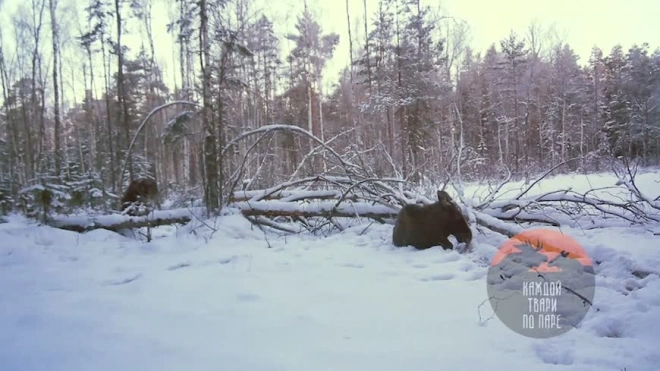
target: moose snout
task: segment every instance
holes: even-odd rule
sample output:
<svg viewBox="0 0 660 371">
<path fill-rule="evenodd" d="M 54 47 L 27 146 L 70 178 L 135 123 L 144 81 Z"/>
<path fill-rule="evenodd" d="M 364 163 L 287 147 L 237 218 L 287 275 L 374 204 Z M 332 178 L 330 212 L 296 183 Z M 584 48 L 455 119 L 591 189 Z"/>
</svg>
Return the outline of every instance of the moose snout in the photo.
<svg viewBox="0 0 660 371">
<path fill-rule="evenodd" d="M 466 226 L 465 230 L 462 230 L 455 235 L 456 238 L 458 242 L 469 244 L 471 243 L 473 237 L 471 229 L 467 226 Z"/>
</svg>

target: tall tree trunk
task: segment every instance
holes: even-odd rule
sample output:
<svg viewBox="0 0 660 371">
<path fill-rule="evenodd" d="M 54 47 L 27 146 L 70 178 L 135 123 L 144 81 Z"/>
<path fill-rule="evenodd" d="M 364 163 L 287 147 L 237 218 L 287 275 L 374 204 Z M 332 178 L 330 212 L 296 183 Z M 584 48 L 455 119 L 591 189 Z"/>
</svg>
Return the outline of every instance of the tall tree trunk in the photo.
<svg viewBox="0 0 660 371">
<path fill-rule="evenodd" d="M 566 104 L 565 99 L 562 99 L 562 103 L 561 126 L 561 138 L 560 143 L 561 147 L 560 152 L 560 161 L 565 161 L 566 159 L 565 151 L 566 147 L 566 126 L 565 122 L 566 118 Z"/>
<path fill-rule="evenodd" d="M 353 78 L 354 70 L 353 66 L 354 62 L 353 51 L 353 47 L 351 29 L 350 21 L 349 2 L 349 0 L 346 0 L 346 14 L 347 20 L 349 48 L 350 54 L 349 53 L 350 59 L 350 63 L 349 67 L 350 71 L 350 75 L 351 91 L 353 90 Z"/>
<path fill-rule="evenodd" d="M 217 149 L 215 127 L 212 120 L 211 83 L 211 68 L 210 45 L 208 37 L 208 27 L 207 4 L 207 0 L 199 0 L 201 26 L 199 34 L 200 42 L 200 66 L 202 71 L 203 103 L 203 110 L 202 114 L 205 138 L 204 143 L 204 167 L 206 175 L 205 180 L 205 201 L 209 214 L 219 212 L 218 177 Z"/>
<path fill-rule="evenodd" d="M 643 150 L 642 155 L 644 159 L 645 165 L 650 165 L 650 154 L 647 149 L 651 146 L 649 141 L 650 137 L 650 129 L 649 131 L 650 123 L 649 117 L 650 115 L 649 102 L 647 98 L 644 105 L 644 113 L 643 142 Z"/>
<path fill-rule="evenodd" d="M 91 96 L 91 77 L 89 85 L 87 79 L 87 66 L 85 62 L 82 63 L 83 75 L 83 82 L 84 86 L 83 95 L 83 105 L 85 113 L 85 118 L 87 122 L 92 122 L 91 128 L 92 132 L 90 143 L 91 143 L 89 153 L 90 169 L 95 169 L 97 173 L 101 174 L 101 178 L 102 184 L 105 184 L 105 179 L 103 175 L 101 161 L 100 162 L 102 150 L 99 121 L 92 105 Z M 69 148 L 67 140 L 67 136 L 64 136 L 64 146 L 65 150 L 64 155 L 64 163 L 69 164 L 67 148 Z M 71 67 L 71 81 L 74 82 L 74 69 Z M 76 101 L 74 92 L 74 95 L 73 101 Z M 75 126 L 76 130 L 78 127 L 76 124 Z"/>
<path fill-rule="evenodd" d="M 321 141 L 325 142 L 325 138 L 324 133 L 325 131 L 323 118 L 322 97 L 322 89 L 319 81 L 318 96 L 319 118 L 319 128 L 320 134 L 319 132 L 320 137 L 319 137 Z M 322 162 L 322 167 L 323 173 L 327 171 L 326 151 L 323 151 L 321 160 Z M 352 107 L 352 102 L 351 105 Z"/>
<path fill-rule="evenodd" d="M 581 165 L 584 171 L 585 162 L 584 161 L 584 125 L 583 120 L 581 117 L 580 126 L 580 153 Z"/>
<path fill-rule="evenodd" d="M 45 146 L 47 142 L 47 135 L 45 125 L 45 117 L 46 103 L 45 88 L 47 84 L 46 78 L 43 74 L 42 61 L 40 56 L 39 61 L 39 66 L 38 70 L 39 72 L 40 96 L 39 119 L 39 154 L 38 158 L 40 171 L 45 174 L 48 170 L 47 165 L 47 160 L 46 150 Z"/>
<path fill-rule="evenodd" d="M 544 136 L 543 131 L 544 127 L 543 122 L 541 108 L 541 101 L 540 96 L 541 95 L 537 96 L 537 102 L 538 102 L 537 106 L 538 128 L 539 138 L 538 153 L 539 165 L 544 163 L 543 162 L 544 158 L 543 156 Z"/>
<path fill-rule="evenodd" d="M 39 51 L 40 33 L 42 25 L 43 13 L 45 6 L 45 1 L 43 1 L 39 4 L 34 0 L 32 2 L 32 19 L 34 46 L 32 57 L 31 92 L 29 121 L 25 121 L 26 141 L 27 146 L 26 151 L 27 160 L 26 162 L 28 178 L 33 178 L 35 169 L 34 162 L 34 150 L 31 126 L 36 120 L 37 110 L 37 69 L 40 65 L 39 60 L 40 60 Z M 36 9 L 39 5 L 40 9 Z"/>
<path fill-rule="evenodd" d="M 366 63 L 368 78 L 369 92 L 371 96 L 372 90 L 372 79 L 371 62 L 369 44 L 369 39 L 367 23 L 368 23 L 367 8 L 367 0 L 363 0 L 364 10 L 364 22 L 365 44 L 365 51 Z"/>
<path fill-rule="evenodd" d="M 309 79 L 309 73 L 307 73 L 308 79 L 306 83 L 308 104 L 307 105 L 308 110 L 307 111 L 307 120 L 308 128 L 309 132 L 315 135 L 314 131 L 313 120 L 313 109 L 312 89 L 311 82 Z M 313 142 L 311 138 L 308 141 L 310 151 L 313 147 Z"/>
<path fill-rule="evenodd" d="M 403 102 L 403 91 L 402 68 L 403 70 L 401 52 L 401 34 L 399 18 L 400 11 L 398 2 L 397 1 L 395 31 L 396 41 L 396 49 L 397 71 L 397 83 L 399 99 Z M 402 175 L 405 179 L 408 175 L 407 162 L 407 152 L 405 114 L 405 106 L 400 104 L 398 107 L 400 134 L 401 161 L 402 167 Z"/>
<path fill-rule="evenodd" d="M 349 38 L 350 60 L 350 90 L 350 106 L 346 109 L 348 109 L 348 118 L 350 127 L 355 128 L 356 132 L 356 143 L 358 146 L 361 142 L 361 128 L 355 125 L 354 116 L 354 104 L 357 104 L 359 107 L 359 103 L 354 101 L 355 99 L 354 69 L 354 62 L 352 37 L 350 19 L 349 4 L 349 0 L 346 0 L 346 11 L 348 32 Z M 319 106 L 321 104 L 319 101 Z M 324 165 L 325 167 L 325 160 Z"/>
<path fill-rule="evenodd" d="M 124 136 L 124 149 L 127 149 L 130 143 L 130 133 L 128 107 L 126 100 L 126 95 L 123 72 L 123 48 L 121 39 L 122 35 L 121 0 L 115 0 L 115 5 L 117 32 L 117 92 L 118 102 L 120 106 L 118 110 L 118 114 L 119 120 L 122 124 Z M 133 172 L 131 155 L 126 158 L 128 162 L 127 166 L 129 173 L 129 183 L 133 178 Z M 120 179 L 122 186 L 123 184 L 124 174 L 120 174 Z"/>
<path fill-rule="evenodd" d="M 502 144 L 502 124 L 501 120 L 497 119 L 497 135 L 498 149 L 498 153 L 500 165 L 504 165 L 504 157 L 505 157 Z M 508 124 L 505 120 L 504 124 L 506 125 Z"/>
<path fill-rule="evenodd" d="M 101 36 L 102 65 L 103 69 L 105 97 L 106 119 L 106 128 L 108 137 L 108 141 L 110 161 L 110 170 L 111 188 L 114 194 L 116 193 L 118 184 L 116 176 L 116 159 L 115 146 L 112 129 L 111 114 L 109 82 L 108 73 L 109 75 L 109 64 L 106 66 L 106 57 L 105 42 Z"/>
<path fill-rule="evenodd" d="M 51 22 L 52 39 L 53 61 L 54 111 L 55 120 L 54 135 L 54 149 L 55 175 L 59 176 L 61 172 L 61 161 L 62 163 L 60 144 L 60 132 L 61 128 L 59 95 L 58 74 L 58 59 L 59 55 L 58 46 L 59 41 L 56 18 L 56 0 L 50 0 L 49 3 Z M 81 156 L 81 162 L 83 159 Z"/>
</svg>

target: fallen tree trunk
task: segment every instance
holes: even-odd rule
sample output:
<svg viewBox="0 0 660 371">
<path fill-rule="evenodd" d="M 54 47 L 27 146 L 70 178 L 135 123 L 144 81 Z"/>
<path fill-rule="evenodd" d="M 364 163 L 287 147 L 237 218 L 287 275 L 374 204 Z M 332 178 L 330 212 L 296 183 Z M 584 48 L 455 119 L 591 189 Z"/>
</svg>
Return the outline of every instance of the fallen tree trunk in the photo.
<svg viewBox="0 0 660 371">
<path fill-rule="evenodd" d="M 133 229 L 147 227 L 155 227 L 164 225 L 185 224 L 191 221 L 191 217 L 184 216 L 169 218 L 150 218 L 147 216 L 142 217 L 132 217 L 128 220 L 121 222 L 108 224 L 93 222 L 83 225 L 72 223 L 63 222 L 50 224 L 52 226 L 61 229 L 82 233 L 97 229 L 104 229 L 116 232 L 127 229 Z"/>
<path fill-rule="evenodd" d="M 48 223 L 49 226 L 61 229 L 78 232 L 86 232 L 97 229 L 105 229 L 116 232 L 126 229 L 149 227 L 155 227 L 163 225 L 182 224 L 186 224 L 192 220 L 194 212 L 200 212 L 201 209 L 196 209 L 156 210 L 148 215 L 140 216 L 131 216 L 119 214 L 115 214 L 86 217 L 76 216 L 51 218 Z"/>
<path fill-rule="evenodd" d="M 336 217 L 357 218 L 362 217 L 379 220 L 396 217 L 398 209 L 391 208 L 384 205 L 374 205 L 363 202 L 347 202 L 338 204 L 335 202 L 318 202 L 306 204 L 298 204 L 293 202 L 281 201 L 268 201 L 266 202 L 238 202 L 230 205 L 239 209 L 246 216 L 261 216 L 274 217 L 278 216 L 293 217 L 324 217 L 329 218 Z"/>
<path fill-rule="evenodd" d="M 474 213 L 476 220 L 477 224 L 482 226 L 495 232 L 499 233 L 508 237 L 512 237 L 523 231 L 523 228 L 515 224 L 505 222 L 497 218 L 484 213 L 475 211 Z"/>
<path fill-rule="evenodd" d="M 284 190 L 269 194 L 264 197 L 260 198 L 260 200 L 271 200 L 292 201 L 309 200 L 316 199 L 320 200 L 327 199 L 338 199 L 342 196 L 341 192 L 336 190 L 318 191 L 282 191 Z M 240 191 L 234 192 L 231 198 L 231 202 L 239 202 L 248 201 L 256 197 L 260 197 L 266 193 L 262 190 L 251 190 L 249 191 Z M 356 196 L 347 198 L 350 199 L 357 200 Z"/>
</svg>

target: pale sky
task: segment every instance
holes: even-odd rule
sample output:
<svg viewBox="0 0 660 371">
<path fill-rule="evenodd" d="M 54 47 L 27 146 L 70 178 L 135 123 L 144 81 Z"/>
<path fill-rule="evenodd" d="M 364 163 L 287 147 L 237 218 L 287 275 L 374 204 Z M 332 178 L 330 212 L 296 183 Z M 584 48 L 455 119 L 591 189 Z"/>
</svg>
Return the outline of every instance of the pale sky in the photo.
<svg viewBox="0 0 660 371">
<path fill-rule="evenodd" d="M 450 15 L 467 21 L 470 27 L 470 45 L 477 52 L 483 52 L 493 43 L 497 44 L 513 30 L 523 37 L 530 23 L 535 19 L 545 27 L 554 26 L 559 36 L 572 47 L 581 58 L 581 62 L 586 62 L 593 46 L 598 45 L 607 55 L 613 46 L 619 43 L 626 49 L 634 44 L 649 43 L 652 50 L 660 46 L 660 0 L 429 0 L 422 3 L 441 9 Z M 346 0 L 308 0 L 308 7 L 320 22 L 325 32 L 337 32 L 341 37 L 333 59 L 329 61 L 324 78 L 326 87 L 334 83 L 342 68 L 350 63 L 346 9 Z M 268 17 L 275 22 L 276 33 L 281 37 L 283 48 L 287 48 L 287 41 L 282 37 L 287 33 L 294 32 L 296 17 L 303 9 L 304 0 L 255 0 L 253 10 L 263 9 Z M 352 25 L 351 30 L 354 39 L 359 38 L 361 44 L 364 37 L 363 20 L 364 0 L 348 0 Z M 168 33 L 160 32 L 158 43 L 162 61 L 172 65 L 172 45 Z M 163 28 L 167 20 L 167 11 L 162 7 L 158 10 L 159 22 L 154 21 L 154 26 Z M 367 0 L 367 11 L 371 13 L 377 8 L 378 0 Z M 168 67 L 168 81 L 173 74 Z M 157 0 L 166 4 L 169 0 Z M 368 29 L 371 30 L 371 14 Z M 139 42 L 139 35 L 133 39 Z"/>
<path fill-rule="evenodd" d="M 660 0 L 431 0 L 422 2 L 431 6 L 440 7 L 452 16 L 466 20 L 470 27 L 471 45 L 476 52 L 484 52 L 493 42 L 499 48 L 499 40 L 509 35 L 511 29 L 521 36 L 526 33 L 528 25 L 535 19 L 547 27 L 553 24 L 565 40 L 581 58 L 581 62 L 586 62 L 593 46 L 598 45 L 607 55 L 613 46 L 619 43 L 626 49 L 634 44 L 649 43 L 652 50 L 660 46 Z M 324 9 L 322 21 L 325 29 L 332 29 L 339 33 L 342 42 L 329 69 L 337 71 L 349 62 L 345 8 L 345 0 L 328 1 L 316 0 Z M 350 6 L 357 8 L 352 17 L 362 16 L 362 0 L 349 0 Z M 367 5 L 369 11 L 376 9 L 378 0 L 368 0 Z"/>
<path fill-rule="evenodd" d="M 561 37 L 572 46 L 583 62 L 587 62 L 592 46 L 597 45 L 607 54 L 615 44 L 620 43 L 625 50 L 634 44 L 649 43 L 652 50 L 660 46 L 660 0 L 427 0 L 424 4 L 439 7 L 450 15 L 467 21 L 470 27 L 471 45 L 476 52 L 483 52 L 493 43 L 497 44 L 513 30 L 522 36 L 526 33 L 528 25 L 536 18 L 545 28 L 553 24 Z M 308 0 L 308 6 L 320 22 L 325 32 L 337 32 L 341 37 L 334 58 L 328 63 L 325 75 L 326 87 L 335 81 L 340 70 L 349 63 L 349 49 L 346 12 L 346 0 Z M 296 17 L 303 9 L 304 0 L 253 0 L 252 11 L 263 9 L 266 15 L 274 21 L 276 33 L 281 37 L 283 48 L 287 48 L 287 41 L 282 37 L 287 33 L 294 32 Z M 174 4 L 173 0 L 155 0 L 156 4 L 153 24 L 159 63 L 163 64 L 166 81 L 172 82 L 173 71 L 179 70 L 173 64 L 173 53 L 177 53 L 170 35 L 164 30 L 168 21 L 168 4 Z M 350 8 L 353 38 L 364 39 L 363 18 L 363 0 L 348 0 Z M 22 0 L 0 0 L 4 5 L 0 15 L 0 25 L 3 29 L 6 43 L 11 43 L 11 25 L 6 17 Z M 124 41 L 136 52 L 141 42 L 140 27 L 134 24 L 130 27 L 131 35 L 126 35 Z M 378 0 L 366 0 L 369 13 L 377 8 Z M 75 0 L 81 7 L 88 4 L 88 0 Z M 50 29 L 45 27 L 45 39 L 49 37 Z M 125 6 L 124 16 L 128 16 L 129 8 Z M 71 0 L 60 0 L 61 5 Z M 371 30 L 371 18 L 368 26 Z"/>
<path fill-rule="evenodd" d="M 625 49 L 636 43 L 648 42 L 652 48 L 658 47 L 660 40 L 660 1 L 656 0 L 523 0 L 444 0 L 443 3 L 451 13 L 468 21 L 471 27 L 474 39 L 473 44 L 477 49 L 484 49 L 506 36 L 512 29 L 519 34 L 523 34 L 532 20 L 537 19 L 545 25 L 556 24 L 557 28 L 566 33 L 566 40 L 581 57 L 586 62 L 593 46 L 597 45 L 607 53 L 619 42 Z"/>
</svg>

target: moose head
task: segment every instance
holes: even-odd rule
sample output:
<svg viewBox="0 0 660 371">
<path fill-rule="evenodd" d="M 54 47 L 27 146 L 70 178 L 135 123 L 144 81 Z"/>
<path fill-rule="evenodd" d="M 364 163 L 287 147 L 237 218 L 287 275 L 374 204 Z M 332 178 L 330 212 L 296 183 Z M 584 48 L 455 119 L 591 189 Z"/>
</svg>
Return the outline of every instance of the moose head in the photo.
<svg viewBox="0 0 660 371">
<path fill-rule="evenodd" d="M 453 201 L 449 194 L 441 190 L 437 192 L 438 201 L 432 204 L 423 206 L 411 204 L 405 205 L 399 212 L 393 232 L 393 244 L 398 247 L 405 246 L 412 246 L 418 249 L 425 249 L 435 246 L 441 246 L 445 249 L 453 249 L 453 244 L 448 240 L 448 236 L 452 235 L 460 242 L 470 243 L 472 239 L 472 232 L 460 209 Z"/>
<path fill-rule="evenodd" d="M 155 203 L 160 208 L 159 194 L 156 182 L 152 179 L 142 178 L 144 179 L 136 179 L 131 181 L 121 200 L 121 211 L 123 211 L 130 207 L 132 209 L 133 205 L 137 203 L 147 204 L 148 203 Z M 134 213 L 130 209 L 129 214 Z"/>
</svg>

